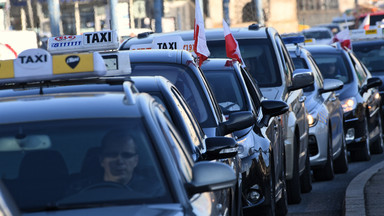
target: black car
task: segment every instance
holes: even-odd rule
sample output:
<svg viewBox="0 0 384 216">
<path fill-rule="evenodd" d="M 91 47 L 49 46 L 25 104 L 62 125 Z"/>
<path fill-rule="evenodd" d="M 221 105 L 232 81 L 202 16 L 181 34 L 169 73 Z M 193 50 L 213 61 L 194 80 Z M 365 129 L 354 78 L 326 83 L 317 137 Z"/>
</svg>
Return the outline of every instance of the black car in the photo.
<svg viewBox="0 0 384 216">
<path fill-rule="evenodd" d="M 381 124 L 380 101 L 380 96 L 377 87 L 381 85 L 382 81 L 378 78 L 373 77 L 360 60 L 356 57 L 352 51 L 345 51 L 338 43 L 333 46 L 329 45 L 309 45 L 305 47 L 313 56 L 324 78 L 337 79 L 341 80 L 345 85 L 342 89 L 337 91 L 343 108 L 344 116 L 344 130 L 346 134 L 347 148 L 349 151 L 352 160 L 370 160 L 371 153 L 381 153 L 383 150 L 383 141 L 381 135 L 382 128 Z"/>
<path fill-rule="evenodd" d="M 287 204 L 285 174 L 285 165 L 284 142 L 282 135 L 282 129 L 277 116 L 288 111 L 288 105 L 284 102 L 276 100 L 266 100 L 262 95 L 258 87 L 250 77 L 251 75 L 243 68 L 239 62 L 228 59 L 209 59 L 203 63 L 201 67 L 211 86 L 221 108 L 226 116 L 232 113 L 240 111 L 250 111 L 256 116 L 257 120 L 254 125 L 248 128 L 233 132 L 241 144 L 239 154 L 242 162 L 243 186 L 243 208 L 245 214 L 251 214 L 264 212 L 269 215 L 273 215 L 275 211 L 281 215 L 286 213 Z"/>
<path fill-rule="evenodd" d="M 165 111 L 164 107 L 148 94 L 138 92 L 132 82 L 123 79 L 117 82 L 113 77 L 107 78 L 98 76 L 106 72 L 103 60 L 98 53 L 71 54 L 71 58 L 80 59 L 76 66 L 65 60 L 69 55 L 53 56 L 41 49 L 25 51 L 22 56 L 30 58 L 38 56 L 46 56 L 48 61 L 22 65 L 21 59 L 2 61 L 2 65 L 13 64 L 18 66 L 6 68 L 7 76 L 0 80 L 1 89 L 11 89 L 17 91 L 38 89 L 37 94 L 11 95 L 1 97 L 0 102 L 1 111 L 0 134 L 0 167 L 1 179 L 15 200 L 22 213 L 27 214 L 82 215 L 107 215 L 112 213 L 116 215 L 136 214 L 155 215 L 194 215 L 198 214 L 221 215 L 227 213 L 213 191 L 231 188 L 235 186 L 237 178 L 232 168 L 225 164 L 208 161 L 194 162 L 181 135 Z M 121 90 L 117 92 L 99 91 L 89 91 L 51 92 L 45 90 L 61 85 L 68 86 L 108 83 L 111 78 L 113 84 L 119 83 Z M 237 144 L 232 138 L 220 137 L 232 146 L 229 152 L 215 152 L 216 155 L 223 153 L 232 158 L 238 152 L 232 150 Z M 85 59 L 93 59 L 94 64 Z"/>
</svg>

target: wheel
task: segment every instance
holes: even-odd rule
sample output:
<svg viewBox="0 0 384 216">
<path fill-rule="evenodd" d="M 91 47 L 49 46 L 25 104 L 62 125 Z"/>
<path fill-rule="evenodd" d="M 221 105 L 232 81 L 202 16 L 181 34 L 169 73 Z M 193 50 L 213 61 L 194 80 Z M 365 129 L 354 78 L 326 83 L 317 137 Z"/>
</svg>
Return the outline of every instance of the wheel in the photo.
<svg viewBox="0 0 384 216">
<path fill-rule="evenodd" d="M 298 136 L 295 136 L 293 146 L 294 144 L 294 157 L 293 170 L 293 174 L 292 179 L 288 180 L 287 181 L 287 187 L 288 203 L 291 204 L 295 204 L 300 203 L 301 199 L 301 188 L 300 184 L 299 165 L 299 148 L 298 150 L 299 144 Z"/>
<path fill-rule="evenodd" d="M 382 130 L 382 122 L 381 115 L 379 112 L 378 118 L 378 122 L 379 132 L 380 130 L 379 136 L 376 141 L 372 143 L 371 148 L 371 153 L 374 154 L 379 154 L 383 153 L 383 136 L 381 132 Z"/>
<path fill-rule="evenodd" d="M 341 150 L 341 154 L 335 159 L 334 164 L 334 172 L 337 173 L 344 173 L 348 171 L 348 155 L 346 145 L 346 143 L 344 131 L 341 133 L 343 134 L 342 141 Z"/>
<path fill-rule="evenodd" d="M 351 159 L 354 161 L 369 161 L 371 157 L 370 148 L 369 130 L 368 125 L 368 119 L 365 119 L 364 126 L 365 124 L 365 136 L 366 138 L 363 144 L 363 148 L 361 150 L 357 150 L 351 151 Z"/>
<path fill-rule="evenodd" d="M 303 193 L 307 193 L 311 191 L 312 189 L 312 182 L 311 173 L 310 160 L 310 156 L 307 147 L 307 155 L 305 165 L 305 169 L 302 175 L 300 180 L 301 182 L 301 192 Z"/>
<path fill-rule="evenodd" d="M 314 178 L 317 180 L 321 181 L 330 180 L 334 178 L 333 161 L 333 156 L 332 139 L 331 134 L 329 129 L 328 135 L 327 154 L 327 159 L 324 167 L 320 168 L 317 168 L 313 169 Z"/>
</svg>

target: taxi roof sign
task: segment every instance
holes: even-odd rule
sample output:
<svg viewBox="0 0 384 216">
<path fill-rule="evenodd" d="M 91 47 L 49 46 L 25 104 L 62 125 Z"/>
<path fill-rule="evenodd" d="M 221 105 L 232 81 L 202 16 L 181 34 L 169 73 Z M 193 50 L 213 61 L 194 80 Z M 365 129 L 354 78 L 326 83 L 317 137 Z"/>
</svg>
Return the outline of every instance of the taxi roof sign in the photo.
<svg viewBox="0 0 384 216">
<path fill-rule="evenodd" d="M 100 53 L 103 59 L 104 59 L 105 65 L 107 69 L 107 73 L 106 76 L 110 76 L 127 75 L 131 74 L 131 67 L 129 55 L 129 51 L 118 51 L 116 52 L 104 52 Z"/>
<path fill-rule="evenodd" d="M 19 55 L 16 59 L 10 60 L 0 61 L 0 84 L 21 83 L 37 82 L 51 80 L 70 79 L 83 77 L 102 76 L 107 72 L 102 58 L 98 52 L 90 53 L 83 53 L 75 54 L 57 55 L 51 56 L 51 54 L 45 50 L 37 48 L 38 49 L 29 49 L 22 52 Z"/>
<path fill-rule="evenodd" d="M 384 34 L 383 33 L 384 29 L 382 28 L 377 28 L 375 29 L 367 29 L 369 30 L 361 29 L 354 29 L 350 31 L 350 34 L 351 40 L 362 40 L 377 39 L 384 38 Z"/>
<path fill-rule="evenodd" d="M 106 31 L 88 32 L 81 35 L 65 35 L 56 37 L 52 37 L 48 39 L 47 50 L 51 53 L 59 54 L 57 53 L 80 52 L 97 51 L 118 49 L 119 45 L 119 41 L 118 36 L 116 31 L 112 30 L 108 30 Z"/>
</svg>

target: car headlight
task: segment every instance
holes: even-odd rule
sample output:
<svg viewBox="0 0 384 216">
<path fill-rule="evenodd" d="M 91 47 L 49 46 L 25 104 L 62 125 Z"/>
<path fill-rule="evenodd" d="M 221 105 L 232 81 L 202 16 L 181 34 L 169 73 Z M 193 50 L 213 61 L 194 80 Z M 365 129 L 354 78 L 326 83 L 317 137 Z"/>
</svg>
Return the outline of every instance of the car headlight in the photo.
<svg viewBox="0 0 384 216">
<path fill-rule="evenodd" d="M 318 116 L 313 114 L 307 114 L 307 118 L 309 127 L 311 127 L 315 126 L 318 120 Z"/>
<path fill-rule="evenodd" d="M 341 100 L 341 104 L 343 109 L 344 114 L 345 113 L 355 109 L 357 104 L 355 97 L 351 97 L 346 99 L 342 101 Z"/>
</svg>

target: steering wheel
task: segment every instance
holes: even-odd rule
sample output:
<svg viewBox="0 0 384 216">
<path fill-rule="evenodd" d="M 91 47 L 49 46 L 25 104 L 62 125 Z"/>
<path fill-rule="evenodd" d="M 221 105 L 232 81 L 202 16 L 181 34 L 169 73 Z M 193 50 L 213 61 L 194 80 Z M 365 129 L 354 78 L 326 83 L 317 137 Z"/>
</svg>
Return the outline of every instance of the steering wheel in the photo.
<svg viewBox="0 0 384 216">
<path fill-rule="evenodd" d="M 100 182 L 86 187 L 81 190 L 80 193 L 85 192 L 91 190 L 99 189 L 104 188 L 109 189 L 107 188 L 123 189 L 130 190 L 130 188 L 124 185 L 118 183 L 112 182 Z"/>
</svg>

